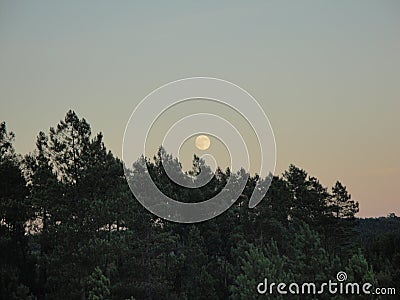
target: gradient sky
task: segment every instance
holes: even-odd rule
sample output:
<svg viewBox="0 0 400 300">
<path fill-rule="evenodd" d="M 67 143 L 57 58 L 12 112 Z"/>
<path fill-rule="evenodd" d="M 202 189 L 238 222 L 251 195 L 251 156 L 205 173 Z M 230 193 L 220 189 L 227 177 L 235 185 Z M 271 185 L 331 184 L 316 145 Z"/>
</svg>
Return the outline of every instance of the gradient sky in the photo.
<svg viewBox="0 0 400 300">
<path fill-rule="evenodd" d="M 95 132 L 103 131 L 106 144 L 116 155 L 121 156 L 122 137 L 126 123 L 134 107 L 150 92 L 163 84 L 177 79 L 194 76 L 210 76 L 228 80 L 247 90 L 258 100 L 270 119 L 275 134 L 277 146 L 277 175 L 293 163 L 305 169 L 327 186 L 332 186 L 337 179 L 345 184 L 355 200 L 360 202 L 360 216 L 379 216 L 394 212 L 400 216 L 400 198 L 398 192 L 400 177 L 400 118 L 400 1 L 258 1 L 249 3 L 230 1 L 137 2 L 133 1 L 0 1 L 0 120 L 6 120 L 9 129 L 16 133 L 16 150 L 22 153 L 33 151 L 37 133 L 57 124 L 70 108 L 88 120 Z"/>
</svg>

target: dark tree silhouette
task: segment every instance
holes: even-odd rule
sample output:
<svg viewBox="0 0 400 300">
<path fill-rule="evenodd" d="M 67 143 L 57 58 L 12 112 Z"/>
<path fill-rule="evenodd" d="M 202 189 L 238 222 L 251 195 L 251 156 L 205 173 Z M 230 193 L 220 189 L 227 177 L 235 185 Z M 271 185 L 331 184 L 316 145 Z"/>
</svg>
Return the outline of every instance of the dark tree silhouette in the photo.
<svg viewBox="0 0 400 300">
<path fill-rule="evenodd" d="M 38 133 L 35 150 L 23 158 L 16 154 L 13 146 L 14 134 L 8 131 L 4 122 L 0 126 L 0 299 L 257 299 L 257 284 L 265 278 L 278 282 L 335 280 L 336 273 L 344 269 L 353 280 L 370 282 L 376 285 L 399 288 L 400 276 L 400 220 L 394 214 L 377 219 L 358 219 L 356 215 L 360 206 L 351 197 L 344 185 L 338 181 L 331 191 L 304 170 L 292 165 L 280 176 L 271 177 L 272 183 L 262 202 L 252 210 L 247 207 L 259 176 L 246 174 L 243 170 L 236 172 L 218 169 L 209 182 L 200 188 L 184 188 L 169 178 L 167 172 L 188 179 L 182 172 L 180 162 L 161 147 L 152 160 L 143 156 L 132 166 L 126 166 L 104 146 L 102 133 L 93 135 L 89 123 L 70 110 L 62 121 L 46 133 Z M 240 177 L 249 176 L 245 187 L 240 196 L 227 211 L 208 221 L 189 225 L 170 222 L 148 212 L 133 196 L 125 179 L 124 170 L 128 175 L 128 180 L 140 190 L 146 172 L 165 195 L 182 202 L 202 202 L 220 193 L 229 181 L 234 182 Z M 185 175 L 202 177 L 210 174 L 210 170 L 200 158 L 195 156 L 192 169 Z M 269 295 L 280 300 L 280 295 Z"/>
</svg>

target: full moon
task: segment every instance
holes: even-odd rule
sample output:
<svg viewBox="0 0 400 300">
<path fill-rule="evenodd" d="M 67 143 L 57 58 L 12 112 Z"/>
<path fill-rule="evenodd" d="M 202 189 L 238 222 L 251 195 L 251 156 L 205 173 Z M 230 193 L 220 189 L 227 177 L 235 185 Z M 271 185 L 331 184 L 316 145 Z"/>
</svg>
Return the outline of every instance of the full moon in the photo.
<svg viewBox="0 0 400 300">
<path fill-rule="evenodd" d="M 205 135 L 200 135 L 196 137 L 195 143 L 196 147 L 200 150 L 207 150 L 210 146 L 210 138 Z"/>
</svg>

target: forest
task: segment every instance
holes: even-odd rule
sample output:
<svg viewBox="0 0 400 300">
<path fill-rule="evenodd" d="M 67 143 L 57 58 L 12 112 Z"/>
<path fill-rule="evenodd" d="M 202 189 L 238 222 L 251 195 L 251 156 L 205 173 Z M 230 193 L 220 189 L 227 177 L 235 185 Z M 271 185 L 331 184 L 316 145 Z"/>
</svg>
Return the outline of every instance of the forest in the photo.
<svg viewBox="0 0 400 300">
<path fill-rule="evenodd" d="M 34 150 L 26 155 L 17 154 L 14 147 L 15 136 L 3 121 L 0 128 L 0 299 L 187 299 L 258 299 L 264 297 L 271 299 L 331 299 L 333 295 L 259 295 L 256 286 L 266 278 L 275 282 L 324 282 L 335 279 L 339 271 L 345 272 L 351 282 L 369 282 L 375 287 L 393 287 L 400 293 L 400 219 L 394 214 L 379 218 L 358 219 L 359 203 L 352 198 L 344 183 L 337 181 L 333 187 L 325 187 L 305 170 L 291 164 L 283 174 L 274 176 L 267 194 L 258 206 L 249 210 L 248 203 L 258 177 L 252 175 L 238 200 L 224 213 L 210 220 L 194 224 L 182 224 L 166 221 L 148 212 L 133 196 L 125 179 L 123 162 L 106 148 L 101 133 L 93 134 L 89 123 L 72 111 L 68 111 L 64 119 L 48 130 L 38 133 Z M 234 172 L 218 169 L 208 185 L 195 189 L 183 189 L 170 180 L 163 169 L 162 160 L 169 160 L 173 163 L 180 164 L 161 147 L 153 158 L 145 158 L 150 175 L 161 191 L 179 201 L 198 202 L 208 199 L 220 191 Z M 365 299 L 365 295 L 336 295 L 334 299 Z M 203 161 L 194 155 L 192 174 L 197 173 Z M 399 296 L 374 296 L 369 299 L 395 298 Z M 140 177 L 138 168 L 132 174 L 133 181 Z"/>
</svg>

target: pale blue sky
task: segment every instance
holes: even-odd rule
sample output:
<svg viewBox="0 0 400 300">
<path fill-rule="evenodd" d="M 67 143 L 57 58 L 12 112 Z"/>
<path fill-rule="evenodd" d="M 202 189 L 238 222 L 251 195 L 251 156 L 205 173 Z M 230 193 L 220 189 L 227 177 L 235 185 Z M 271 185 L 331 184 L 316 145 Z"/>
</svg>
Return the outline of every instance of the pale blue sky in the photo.
<svg viewBox="0 0 400 300">
<path fill-rule="evenodd" d="M 133 1 L 0 1 L 0 116 L 16 134 L 16 148 L 20 153 L 33 151 L 36 133 L 55 125 L 70 108 L 88 120 L 95 131 L 103 131 L 107 146 L 120 157 L 123 132 L 127 121 L 135 105 L 152 90 L 170 81 L 191 76 L 211 76 L 228 80 L 246 89 L 260 102 L 269 117 L 275 132 L 277 147 L 277 173 L 282 172 L 291 163 L 301 166 L 329 186 L 340 178 L 361 206 L 360 216 L 376 216 L 395 212 L 400 216 L 400 205 L 397 187 L 400 177 L 400 120 L 400 1 L 257 1 L 249 3 L 228 1 L 137 2 Z"/>
</svg>

